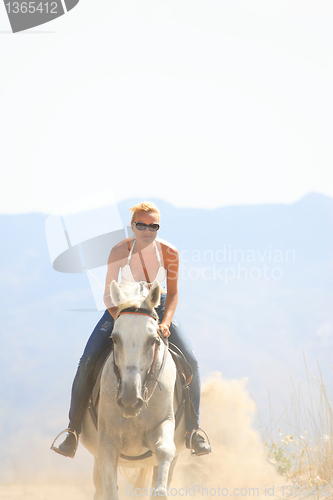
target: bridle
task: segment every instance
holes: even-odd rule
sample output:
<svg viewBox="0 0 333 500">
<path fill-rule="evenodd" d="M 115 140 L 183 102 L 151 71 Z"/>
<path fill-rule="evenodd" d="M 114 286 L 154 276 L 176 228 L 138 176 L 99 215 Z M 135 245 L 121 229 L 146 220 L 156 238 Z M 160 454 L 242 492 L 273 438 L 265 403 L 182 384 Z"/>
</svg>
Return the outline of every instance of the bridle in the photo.
<svg viewBox="0 0 333 500">
<path fill-rule="evenodd" d="M 167 343 L 167 339 L 162 337 L 158 331 L 159 338 L 155 340 L 155 344 L 153 360 L 151 365 L 146 375 L 145 380 L 143 386 L 143 400 L 146 406 L 146 408 L 158 384 L 166 363 L 167 358 L 166 353 L 168 349 Z M 129 307 L 123 309 L 117 314 L 116 319 L 120 316 L 124 314 L 136 314 L 143 315 L 151 317 L 157 322 L 157 316 L 155 312 L 149 309 L 137 307 Z M 162 363 L 156 378 L 154 377 L 156 362 L 157 350 L 161 343 L 161 339 L 163 341 L 164 349 L 163 358 Z M 113 365 L 115 374 L 117 378 L 118 384 L 117 388 L 116 399 L 118 399 L 120 390 L 121 382 L 121 378 L 119 369 L 115 362 L 114 353 L 113 349 Z M 155 380 L 155 383 L 151 392 L 148 397 L 148 389 L 147 385 L 151 380 Z"/>
<path fill-rule="evenodd" d="M 159 339 L 156 339 L 153 360 L 150 368 L 147 373 L 143 386 L 143 398 L 146 408 L 158 384 L 166 363 L 167 358 L 166 354 L 168 350 L 168 341 L 166 337 L 165 339 L 158 331 Z M 123 314 L 139 314 L 151 317 L 156 321 L 158 320 L 157 314 L 153 311 L 143 308 L 130 307 L 122 310 L 117 314 L 116 319 Z M 157 349 L 161 343 L 161 339 L 163 342 L 164 350 L 162 363 L 156 378 L 154 376 L 157 353 Z M 153 452 L 150 450 L 139 456 L 128 456 L 121 453 L 120 457 L 126 460 L 135 461 L 142 460 L 153 456 Z M 119 397 L 121 378 L 119 370 L 115 362 L 114 353 L 113 349 L 113 364 L 118 383 L 116 399 Z M 147 385 L 150 380 L 155 380 L 155 383 L 149 397 L 148 394 L 148 390 Z M 184 408 L 183 403 L 178 409 L 175 419 L 177 423 L 177 418 L 178 412 Z"/>
</svg>

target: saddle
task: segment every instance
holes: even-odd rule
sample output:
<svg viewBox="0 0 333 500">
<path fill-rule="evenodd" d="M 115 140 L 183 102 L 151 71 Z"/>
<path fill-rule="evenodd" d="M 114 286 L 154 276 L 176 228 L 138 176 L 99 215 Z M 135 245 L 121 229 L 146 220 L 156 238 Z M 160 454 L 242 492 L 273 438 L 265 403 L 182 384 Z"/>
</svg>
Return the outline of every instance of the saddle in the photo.
<svg viewBox="0 0 333 500">
<path fill-rule="evenodd" d="M 176 367 L 177 371 L 175 390 L 175 394 L 178 402 L 178 408 L 175 417 L 175 428 L 177 428 L 181 419 L 184 410 L 190 419 L 194 429 L 196 425 L 196 416 L 190 396 L 189 391 L 189 385 L 193 376 L 192 370 L 184 355 L 180 349 L 166 339 L 163 339 L 167 345 Z M 88 408 L 94 424 L 97 430 L 97 423 L 98 419 L 97 412 L 97 408 L 100 392 L 100 382 L 104 364 L 112 352 L 113 348 L 112 341 L 102 349 L 96 358 L 87 381 L 87 394 L 90 394 Z"/>
</svg>

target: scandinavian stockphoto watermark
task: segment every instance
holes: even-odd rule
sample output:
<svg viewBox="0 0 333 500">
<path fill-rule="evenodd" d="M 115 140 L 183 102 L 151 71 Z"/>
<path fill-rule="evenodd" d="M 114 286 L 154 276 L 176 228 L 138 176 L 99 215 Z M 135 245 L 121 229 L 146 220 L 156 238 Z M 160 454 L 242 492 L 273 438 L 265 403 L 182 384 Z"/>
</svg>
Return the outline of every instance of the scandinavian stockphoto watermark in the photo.
<svg viewBox="0 0 333 500">
<path fill-rule="evenodd" d="M 95 301 L 96 309 L 78 309 L 87 311 L 104 310 L 105 306 L 103 298 L 105 278 L 107 271 L 107 264 L 110 252 L 113 247 L 124 239 L 133 237 L 131 226 L 125 225 L 122 221 L 115 197 L 111 190 L 107 189 L 72 201 L 60 207 L 46 218 L 45 229 L 48 248 L 53 269 L 62 273 L 85 273 Z M 234 280 L 280 280 L 286 268 L 296 262 L 296 250 L 277 248 L 270 244 L 265 247 L 255 249 L 251 248 L 241 249 L 228 242 L 212 242 L 216 249 L 179 249 L 179 280 L 216 280 L 227 284 Z M 168 279 L 178 279 L 178 274 L 171 264 L 168 269 Z M 171 263 L 176 254 L 172 252 L 168 257 Z M 105 206 L 104 200 L 109 200 Z"/>
<path fill-rule="evenodd" d="M 188 485 L 178 488 L 173 488 L 167 487 L 166 490 L 160 491 L 153 488 L 140 488 L 129 485 L 126 486 L 126 495 L 132 497 L 158 497 L 165 496 L 165 492 L 168 497 L 213 497 L 217 496 L 222 497 L 257 497 L 262 496 L 283 498 L 286 497 L 307 497 L 311 495 L 317 495 L 321 497 L 329 496 L 331 493 L 331 485 L 319 486 L 302 485 L 294 484 L 292 485 L 285 485 L 277 486 L 273 485 L 261 487 L 239 487 L 231 488 L 221 486 L 213 487 L 198 485 L 188 486 Z"/>
<path fill-rule="evenodd" d="M 296 255 L 295 250 L 291 249 L 284 250 L 275 248 L 270 245 L 262 249 L 246 249 L 246 250 L 235 248 L 230 244 L 225 244 L 215 251 L 209 249 L 201 250 L 182 250 L 180 253 L 180 277 L 184 280 L 195 280 L 199 279 L 208 280 L 222 280 L 226 285 L 229 281 L 236 280 L 280 280 L 283 275 L 283 266 L 296 262 Z"/>
</svg>

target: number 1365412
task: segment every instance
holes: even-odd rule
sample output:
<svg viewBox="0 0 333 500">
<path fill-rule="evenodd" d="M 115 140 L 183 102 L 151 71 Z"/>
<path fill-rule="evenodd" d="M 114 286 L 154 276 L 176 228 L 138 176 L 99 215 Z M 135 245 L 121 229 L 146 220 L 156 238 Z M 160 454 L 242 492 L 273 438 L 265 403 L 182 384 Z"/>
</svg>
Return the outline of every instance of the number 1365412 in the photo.
<svg viewBox="0 0 333 500">
<path fill-rule="evenodd" d="M 41 14 L 45 13 L 50 14 L 57 14 L 57 9 L 58 5 L 57 2 L 34 2 L 36 1 L 20 2 L 14 1 L 12 2 L 8 2 L 5 4 L 8 12 L 14 14 L 18 13 L 23 14 L 35 14 L 39 13 Z"/>
</svg>

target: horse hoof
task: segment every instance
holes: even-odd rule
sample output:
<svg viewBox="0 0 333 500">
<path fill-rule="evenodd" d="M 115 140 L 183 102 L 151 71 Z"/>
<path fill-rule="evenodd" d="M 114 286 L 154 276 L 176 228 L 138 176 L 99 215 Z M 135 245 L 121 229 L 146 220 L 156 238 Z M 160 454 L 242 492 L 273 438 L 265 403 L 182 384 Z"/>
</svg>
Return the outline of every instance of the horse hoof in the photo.
<svg viewBox="0 0 333 500">
<path fill-rule="evenodd" d="M 157 488 L 155 492 L 156 496 L 156 497 L 161 498 L 166 498 L 167 496 L 167 489 L 164 487 L 161 487 Z"/>
</svg>

